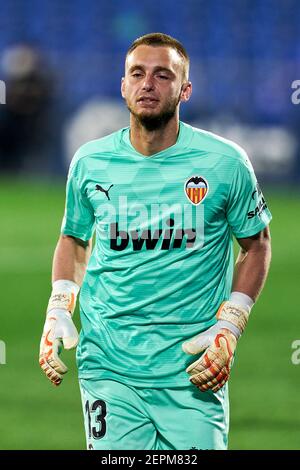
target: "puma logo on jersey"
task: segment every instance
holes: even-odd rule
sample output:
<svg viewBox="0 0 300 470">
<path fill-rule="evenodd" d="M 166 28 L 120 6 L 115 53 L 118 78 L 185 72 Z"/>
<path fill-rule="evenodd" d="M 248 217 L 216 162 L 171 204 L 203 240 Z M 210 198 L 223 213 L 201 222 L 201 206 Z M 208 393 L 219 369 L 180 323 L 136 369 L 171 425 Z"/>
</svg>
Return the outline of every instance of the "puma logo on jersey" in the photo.
<svg viewBox="0 0 300 470">
<path fill-rule="evenodd" d="M 109 188 L 106 190 L 101 186 L 98 184 L 96 184 L 95 189 L 99 191 L 104 192 L 107 197 L 108 200 L 110 200 L 109 194 L 108 193 L 111 188 L 113 185 L 112 183 Z"/>
</svg>

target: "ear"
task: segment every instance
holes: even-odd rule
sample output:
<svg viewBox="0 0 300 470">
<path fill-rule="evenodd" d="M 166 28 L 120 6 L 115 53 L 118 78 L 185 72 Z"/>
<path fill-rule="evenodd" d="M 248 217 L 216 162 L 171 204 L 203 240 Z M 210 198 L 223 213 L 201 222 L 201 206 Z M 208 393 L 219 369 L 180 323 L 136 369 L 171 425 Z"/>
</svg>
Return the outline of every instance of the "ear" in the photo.
<svg viewBox="0 0 300 470">
<path fill-rule="evenodd" d="M 125 77 L 122 77 L 121 82 L 121 94 L 124 99 L 125 97 Z"/>
<path fill-rule="evenodd" d="M 180 101 L 182 102 L 186 102 L 189 100 L 192 93 L 192 84 L 189 80 L 189 82 L 185 82 L 182 86 L 181 94 L 181 98 Z"/>
</svg>

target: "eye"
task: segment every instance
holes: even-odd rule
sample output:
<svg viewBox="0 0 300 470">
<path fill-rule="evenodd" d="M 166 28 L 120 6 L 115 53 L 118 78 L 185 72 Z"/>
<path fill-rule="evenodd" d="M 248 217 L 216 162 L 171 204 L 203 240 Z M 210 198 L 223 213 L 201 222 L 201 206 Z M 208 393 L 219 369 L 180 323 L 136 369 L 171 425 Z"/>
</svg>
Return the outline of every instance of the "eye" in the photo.
<svg viewBox="0 0 300 470">
<path fill-rule="evenodd" d="M 132 75 L 132 77 L 137 78 L 141 77 L 143 75 L 139 72 L 134 72 Z"/>
<path fill-rule="evenodd" d="M 158 75 L 159 78 L 163 80 L 167 80 L 170 78 L 168 76 L 164 75 L 160 75 L 162 74 Z"/>
</svg>

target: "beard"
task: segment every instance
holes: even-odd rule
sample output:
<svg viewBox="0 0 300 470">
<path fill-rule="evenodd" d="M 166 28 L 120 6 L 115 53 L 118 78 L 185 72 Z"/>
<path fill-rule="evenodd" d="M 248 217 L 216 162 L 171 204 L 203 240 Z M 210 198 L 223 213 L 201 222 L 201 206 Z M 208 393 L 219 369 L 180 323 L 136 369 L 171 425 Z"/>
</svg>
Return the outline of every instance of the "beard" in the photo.
<svg viewBox="0 0 300 470">
<path fill-rule="evenodd" d="M 168 123 L 175 115 L 177 110 L 178 103 L 180 102 L 180 95 L 176 100 L 170 101 L 166 103 L 165 107 L 161 110 L 159 114 L 148 115 L 141 113 L 137 113 L 130 104 L 126 100 L 127 107 L 130 112 L 134 117 L 138 125 L 144 128 L 148 131 L 153 131 L 164 128 Z"/>
</svg>

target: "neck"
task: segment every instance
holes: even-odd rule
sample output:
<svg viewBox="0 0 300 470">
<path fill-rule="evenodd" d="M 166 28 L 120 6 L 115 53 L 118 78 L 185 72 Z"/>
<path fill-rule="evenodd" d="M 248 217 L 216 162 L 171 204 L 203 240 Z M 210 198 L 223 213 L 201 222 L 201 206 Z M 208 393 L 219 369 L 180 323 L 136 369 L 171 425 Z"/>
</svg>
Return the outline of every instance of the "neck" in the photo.
<svg viewBox="0 0 300 470">
<path fill-rule="evenodd" d="M 150 131 L 146 129 L 137 121 L 135 117 L 131 114 L 130 117 L 130 141 L 135 150 L 146 156 L 150 156 L 159 152 L 175 144 L 176 143 L 179 130 L 179 116 L 174 116 L 164 127 Z"/>
</svg>

